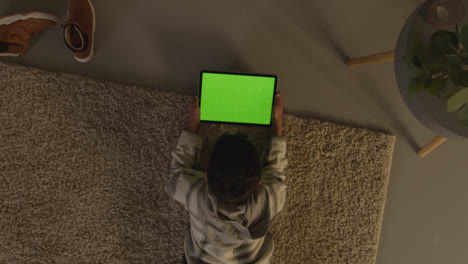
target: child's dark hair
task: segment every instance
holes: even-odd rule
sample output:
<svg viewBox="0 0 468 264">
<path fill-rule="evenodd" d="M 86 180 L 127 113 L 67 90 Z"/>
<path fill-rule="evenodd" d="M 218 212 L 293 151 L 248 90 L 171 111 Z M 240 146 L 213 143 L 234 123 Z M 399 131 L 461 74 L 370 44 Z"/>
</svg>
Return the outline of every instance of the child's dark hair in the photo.
<svg viewBox="0 0 468 264">
<path fill-rule="evenodd" d="M 256 191 L 261 178 L 261 170 L 259 158 L 255 145 L 246 133 L 225 133 L 219 137 L 215 145 L 208 165 L 207 174 L 208 184 L 211 191 L 216 197 L 219 203 L 224 204 L 240 204 L 246 202 L 250 195 Z"/>
</svg>

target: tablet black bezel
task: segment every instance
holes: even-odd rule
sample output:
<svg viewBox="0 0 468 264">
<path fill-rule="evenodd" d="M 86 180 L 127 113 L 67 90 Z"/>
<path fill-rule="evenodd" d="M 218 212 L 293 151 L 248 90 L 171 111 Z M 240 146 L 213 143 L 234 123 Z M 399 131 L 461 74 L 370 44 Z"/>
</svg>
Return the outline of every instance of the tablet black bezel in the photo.
<svg viewBox="0 0 468 264">
<path fill-rule="evenodd" d="M 278 79 L 276 75 L 264 74 L 255 74 L 247 73 L 233 72 L 215 71 L 211 71 L 203 70 L 200 72 L 199 85 L 198 93 L 199 101 L 199 106 L 201 109 L 201 95 L 202 81 L 203 73 L 213 73 L 220 74 L 239 75 L 248 76 L 269 77 L 273 77 L 275 81 L 274 84 L 274 88 L 272 104 L 272 114 L 273 112 L 273 107 L 275 103 L 275 96 L 277 89 L 277 79 Z M 246 123 L 238 122 L 218 121 L 214 121 L 200 120 L 200 122 L 208 123 L 227 124 L 245 125 L 256 126 L 267 127 L 272 125 L 273 118 L 270 115 L 270 123 L 268 124 L 258 124 Z"/>
</svg>

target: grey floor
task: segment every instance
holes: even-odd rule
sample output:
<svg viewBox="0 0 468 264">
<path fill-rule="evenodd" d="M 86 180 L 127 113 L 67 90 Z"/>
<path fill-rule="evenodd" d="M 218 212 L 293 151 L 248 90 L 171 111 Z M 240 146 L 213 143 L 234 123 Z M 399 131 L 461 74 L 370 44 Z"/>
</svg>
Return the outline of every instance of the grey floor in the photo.
<svg viewBox="0 0 468 264">
<path fill-rule="evenodd" d="M 377 263 L 382 264 L 405 263 L 466 263 L 468 256 L 468 190 L 467 156 L 468 140 L 449 140 L 424 159 L 418 157 L 415 151 L 436 135 L 415 119 L 405 105 L 397 89 L 392 62 L 370 65 L 349 69 L 342 62 L 345 56 L 360 56 L 393 49 L 404 20 L 422 1 L 418 0 L 385 0 L 333 1 L 293 0 L 223 1 L 205 0 L 197 1 L 179 0 L 167 1 L 135 0 L 93 0 L 97 14 L 96 56 L 90 63 L 82 64 L 75 61 L 63 42 L 61 28 L 56 26 L 36 38 L 26 57 L 3 59 L 55 71 L 73 72 L 101 79 L 107 79 L 193 95 L 197 94 L 199 73 L 201 69 L 227 70 L 277 74 L 287 112 L 358 126 L 388 131 L 397 136 Z M 49 12 L 58 16 L 62 22 L 66 19 L 67 0 L 1 0 L 0 14 L 9 14 L 20 11 L 37 10 Z"/>
</svg>

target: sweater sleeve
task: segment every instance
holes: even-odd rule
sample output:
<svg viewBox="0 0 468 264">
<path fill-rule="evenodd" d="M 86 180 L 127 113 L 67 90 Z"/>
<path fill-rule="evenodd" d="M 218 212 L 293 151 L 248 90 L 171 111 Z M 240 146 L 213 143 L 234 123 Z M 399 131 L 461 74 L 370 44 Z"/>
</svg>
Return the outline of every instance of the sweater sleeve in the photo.
<svg viewBox="0 0 468 264">
<path fill-rule="evenodd" d="M 192 189 L 199 183 L 204 181 L 204 173 L 194 169 L 195 165 L 198 163 L 202 144 L 202 136 L 187 131 L 183 131 L 179 139 L 176 147 L 174 151 L 172 151 L 172 159 L 169 170 L 170 174 L 170 179 L 166 185 L 165 190 L 169 196 L 179 202 L 187 209 L 187 201 L 189 200 Z"/>
<path fill-rule="evenodd" d="M 281 211 L 284 205 L 286 196 L 286 185 L 284 184 L 285 176 L 285 169 L 288 163 L 286 159 L 287 140 L 282 137 L 267 137 L 264 146 L 262 153 L 262 163 L 263 167 L 262 176 L 262 184 L 266 190 L 271 220 L 277 213 Z"/>
</svg>

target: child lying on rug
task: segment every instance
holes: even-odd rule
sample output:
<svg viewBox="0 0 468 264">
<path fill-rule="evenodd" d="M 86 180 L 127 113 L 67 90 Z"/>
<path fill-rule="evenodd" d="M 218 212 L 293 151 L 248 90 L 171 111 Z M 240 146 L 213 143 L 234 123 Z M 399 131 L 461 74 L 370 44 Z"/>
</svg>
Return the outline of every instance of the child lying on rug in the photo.
<svg viewBox="0 0 468 264">
<path fill-rule="evenodd" d="M 200 111 L 197 97 L 189 106 L 189 120 L 187 130 L 182 132 L 175 149 L 172 153 L 172 159 L 170 170 L 171 177 L 166 186 L 166 191 L 172 198 L 181 203 L 190 214 L 190 224 L 185 234 L 184 253 L 185 251 L 184 263 L 270 263 L 274 247 L 272 237 L 268 230 L 271 220 L 282 208 L 285 202 L 286 190 L 284 170 L 287 165 L 287 161 L 285 157 L 286 149 L 286 139 L 282 137 L 282 125 L 283 99 L 278 91 L 276 97 L 273 113 L 273 124 L 272 137 L 267 137 L 261 164 L 254 144 L 245 133 L 227 133 L 220 136 L 216 142 L 208 165 L 207 174 L 193 169 L 202 145 L 202 137 L 197 133 L 200 122 Z"/>
</svg>

